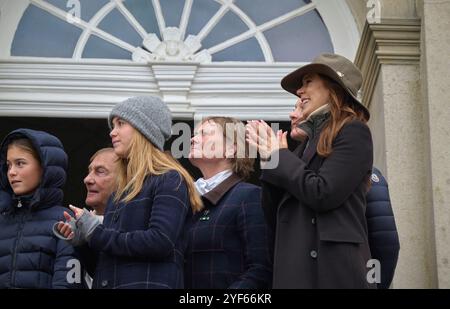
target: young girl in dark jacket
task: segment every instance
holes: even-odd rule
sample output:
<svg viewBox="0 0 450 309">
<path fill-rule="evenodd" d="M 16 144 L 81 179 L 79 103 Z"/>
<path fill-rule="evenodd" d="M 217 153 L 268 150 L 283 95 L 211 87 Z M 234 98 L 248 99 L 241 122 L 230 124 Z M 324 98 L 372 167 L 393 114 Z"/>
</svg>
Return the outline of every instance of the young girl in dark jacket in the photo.
<svg viewBox="0 0 450 309">
<path fill-rule="evenodd" d="M 63 219 L 63 213 L 65 209 L 61 206 L 63 198 L 62 188 L 66 179 L 67 156 L 60 141 L 55 137 L 45 132 L 23 129 L 18 129 L 7 135 L 0 146 L 0 288 L 74 288 L 79 287 L 81 270 L 72 246 L 54 236 L 51 229 L 54 223 Z"/>
</svg>

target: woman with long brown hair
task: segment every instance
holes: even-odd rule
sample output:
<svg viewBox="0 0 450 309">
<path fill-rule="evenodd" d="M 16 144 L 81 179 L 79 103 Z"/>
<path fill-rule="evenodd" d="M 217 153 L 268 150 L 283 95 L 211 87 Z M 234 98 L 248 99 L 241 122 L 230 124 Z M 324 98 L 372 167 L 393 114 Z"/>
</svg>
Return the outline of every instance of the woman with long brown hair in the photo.
<svg viewBox="0 0 450 309">
<path fill-rule="evenodd" d="M 72 207 L 76 215 L 76 225 L 60 222 L 58 228 L 62 235 L 79 243 L 86 242 L 91 249 L 99 253 L 98 262 L 95 269 L 93 288 L 183 288 L 183 271 L 185 242 L 184 227 L 189 213 L 201 210 L 202 204 L 191 177 L 179 163 L 163 151 L 164 142 L 171 136 L 171 115 L 167 106 L 158 97 L 144 96 L 130 98 L 116 105 L 109 115 L 110 133 L 115 154 L 120 158 L 118 169 L 117 190 L 109 200 L 102 225 L 95 216 L 86 211 Z M 66 215 L 69 222 L 74 220 Z"/>
<path fill-rule="evenodd" d="M 354 64 L 342 56 L 331 54 L 322 54 L 311 63 L 287 75 L 281 82 L 282 87 L 299 98 L 296 108 L 300 108 L 301 120 L 295 125 L 308 136 L 293 153 L 287 149 L 287 132 L 274 133 L 264 121 L 251 121 L 247 126 L 247 138 L 250 144 L 257 147 L 262 161 L 263 206 L 267 220 L 275 232 L 273 283 L 273 288 L 369 288 L 375 286 L 366 279 L 369 270 L 366 266 L 371 257 L 368 242 L 365 212 L 366 204 L 365 197 L 372 168 L 373 155 L 371 134 L 367 124 L 370 114 L 357 97 L 362 81 L 362 75 Z M 294 129 L 290 136 L 298 134 Z"/>
</svg>

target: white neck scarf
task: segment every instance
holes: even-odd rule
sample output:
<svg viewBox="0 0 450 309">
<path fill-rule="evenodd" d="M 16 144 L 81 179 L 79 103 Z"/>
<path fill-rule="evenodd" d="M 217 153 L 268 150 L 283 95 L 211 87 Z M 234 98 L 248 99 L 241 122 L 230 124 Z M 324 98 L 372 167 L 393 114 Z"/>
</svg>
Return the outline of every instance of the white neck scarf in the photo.
<svg viewBox="0 0 450 309">
<path fill-rule="evenodd" d="M 212 190 L 225 180 L 232 175 L 232 171 L 230 170 L 225 170 L 221 172 L 206 180 L 203 178 L 199 178 L 195 183 L 196 188 L 197 190 L 202 196 Z"/>
</svg>

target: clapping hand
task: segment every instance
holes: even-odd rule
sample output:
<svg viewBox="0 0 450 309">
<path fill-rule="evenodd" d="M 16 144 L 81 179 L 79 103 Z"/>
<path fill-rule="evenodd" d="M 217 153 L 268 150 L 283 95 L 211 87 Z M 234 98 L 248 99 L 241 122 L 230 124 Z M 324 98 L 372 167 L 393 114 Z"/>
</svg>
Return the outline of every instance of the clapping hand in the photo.
<svg viewBox="0 0 450 309">
<path fill-rule="evenodd" d="M 74 236 L 74 232 L 71 227 L 71 226 L 68 222 L 70 222 L 75 221 L 75 220 L 80 218 L 83 214 L 84 210 L 76 207 L 72 205 L 69 205 L 69 208 L 74 212 L 75 216 L 75 218 L 74 218 L 67 212 L 65 210 L 63 214 L 67 222 L 60 221 L 57 225 L 57 228 L 60 234 L 69 239 L 72 239 Z"/>
<path fill-rule="evenodd" d="M 246 129 L 246 139 L 250 146 L 256 147 L 259 154 L 261 158 L 261 160 L 265 161 L 269 160 L 270 157 L 273 152 L 284 148 L 288 148 L 287 137 L 287 133 L 280 130 L 278 130 L 276 134 L 269 125 L 265 121 L 261 120 L 253 120 L 247 122 Z"/>
</svg>

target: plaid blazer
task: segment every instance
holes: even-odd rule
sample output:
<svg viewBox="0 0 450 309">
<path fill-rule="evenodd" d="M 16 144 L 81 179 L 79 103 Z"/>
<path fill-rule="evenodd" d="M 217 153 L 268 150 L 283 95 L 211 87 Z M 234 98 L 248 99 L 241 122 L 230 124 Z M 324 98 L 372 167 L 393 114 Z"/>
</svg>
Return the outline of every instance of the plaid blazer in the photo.
<svg viewBox="0 0 450 309">
<path fill-rule="evenodd" d="M 188 239 L 185 257 L 185 288 L 270 288 L 272 274 L 271 257 L 269 251 L 269 232 L 266 224 L 261 206 L 261 189 L 254 185 L 242 182 L 235 173 L 202 197 L 205 207 L 203 211 L 193 216 L 186 226 Z"/>
<path fill-rule="evenodd" d="M 99 252 L 98 262 L 96 266 L 94 279 L 93 288 L 124 288 L 143 289 L 166 288 L 183 288 L 183 250 L 185 246 L 184 227 L 190 207 L 189 197 L 186 184 L 179 173 L 173 170 L 161 175 L 155 175 L 147 177 L 140 193 L 128 203 L 115 203 L 110 199 L 106 210 L 103 224 L 97 226 L 89 243 L 90 248 Z"/>
</svg>

